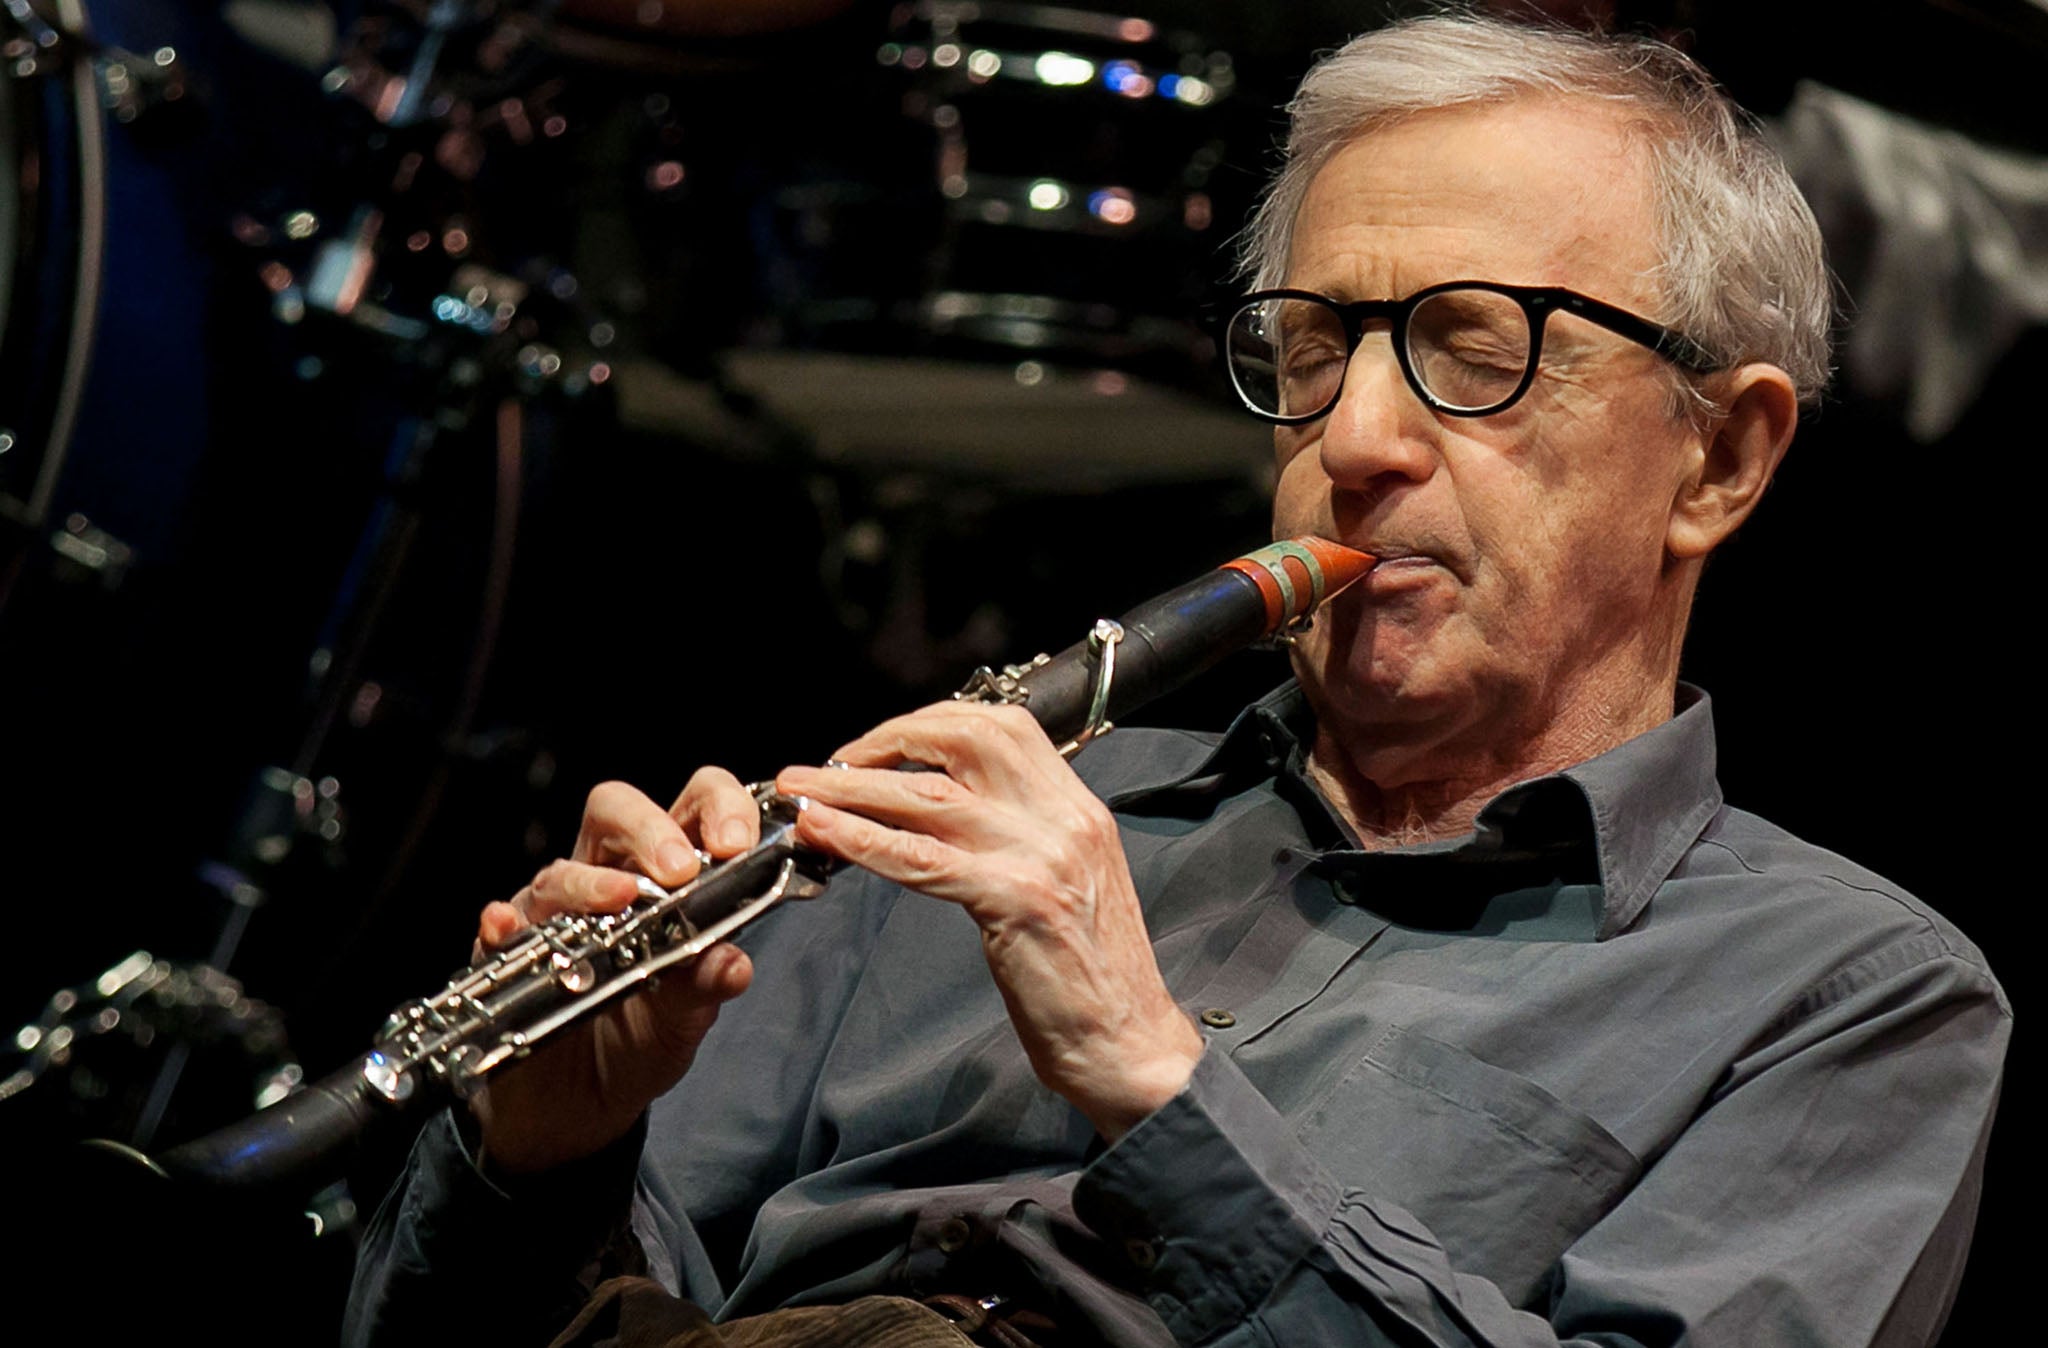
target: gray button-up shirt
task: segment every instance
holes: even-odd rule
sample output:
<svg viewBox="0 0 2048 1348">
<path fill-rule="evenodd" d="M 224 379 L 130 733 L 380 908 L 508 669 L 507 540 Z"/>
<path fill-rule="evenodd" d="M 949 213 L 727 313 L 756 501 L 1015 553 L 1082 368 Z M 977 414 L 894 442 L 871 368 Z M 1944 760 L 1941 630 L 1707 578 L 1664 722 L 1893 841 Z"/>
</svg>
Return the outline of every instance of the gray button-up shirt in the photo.
<svg viewBox="0 0 2048 1348">
<path fill-rule="evenodd" d="M 580 1270 L 625 1213 L 655 1276 L 725 1317 L 870 1293 L 1000 1292 L 1044 1303 L 1066 1324 L 1112 1344 L 1919 1343 L 1934 1336 L 1962 1269 L 2011 1012 L 1979 953 L 1946 922 L 1884 880 L 1721 803 L 1706 699 L 1687 689 L 1675 719 L 1609 753 L 1496 797 L 1468 838 L 1390 851 L 1360 851 L 1302 774 L 1307 712 L 1289 688 L 1249 710 L 1225 737 L 1122 730 L 1080 756 L 1082 774 L 1116 809 L 1163 973 L 1209 1041 L 1187 1090 L 1112 1146 L 1031 1074 L 963 912 L 860 874 L 750 935 L 757 982 L 723 1017 L 685 1081 L 653 1108 L 640 1139 L 507 1195 L 474 1171 L 446 1120 L 429 1128 L 365 1244 L 349 1338 L 407 1340 L 425 1323 L 511 1326 L 512 1341 L 574 1307 Z"/>
</svg>

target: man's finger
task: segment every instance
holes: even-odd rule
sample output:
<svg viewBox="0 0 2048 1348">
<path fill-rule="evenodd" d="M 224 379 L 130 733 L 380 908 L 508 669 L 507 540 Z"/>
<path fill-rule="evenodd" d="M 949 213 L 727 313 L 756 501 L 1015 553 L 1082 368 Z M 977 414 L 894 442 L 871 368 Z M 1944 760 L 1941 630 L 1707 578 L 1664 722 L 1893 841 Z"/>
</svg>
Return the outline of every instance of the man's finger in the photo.
<svg viewBox="0 0 2048 1348">
<path fill-rule="evenodd" d="M 527 891 L 523 889 L 513 902 L 495 901 L 487 904 L 480 915 L 476 947 L 472 955 L 472 962 L 480 961 L 485 954 L 506 944 L 530 924 L 516 901 L 527 897 Z"/>
<path fill-rule="evenodd" d="M 794 766 L 783 770 L 776 779 L 779 790 L 861 815 L 894 828 L 907 828 L 947 837 L 973 804 L 973 792 L 943 772 L 913 772 L 865 768 L 821 769 Z"/>
<path fill-rule="evenodd" d="M 1046 774 L 1057 768 L 1059 776 L 1070 776 L 1040 727 L 1022 708 L 947 702 L 936 704 L 884 722 L 834 752 L 832 760 L 854 767 L 883 768 L 920 764 L 936 767 L 977 791 L 988 785 L 1011 789 L 1047 785 Z"/>
<path fill-rule="evenodd" d="M 760 812 L 752 796 L 731 772 L 710 766 L 695 772 L 668 813 L 684 828 L 692 831 L 709 853 L 720 858 L 735 855 L 753 846 L 759 839 Z"/>
<path fill-rule="evenodd" d="M 797 819 L 797 837 L 802 843 L 903 885 L 937 898 L 966 899 L 973 890 L 965 878 L 974 858 L 959 849 L 926 834 L 897 830 L 815 800 Z"/>
<path fill-rule="evenodd" d="M 694 877 L 700 867 L 695 852 L 678 821 L 645 794 L 622 782 L 605 782 L 594 788 L 588 798 L 574 855 L 575 861 L 620 866 L 639 871 L 664 885 L 674 887 Z"/>
<path fill-rule="evenodd" d="M 753 976 L 753 967 L 747 954 L 736 946 L 725 942 L 713 946 L 694 962 L 688 973 L 689 986 L 699 998 L 719 1002 L 729 1000 L 743 993 L 750 984 Z"/>
<path fill-rule="evenodd" d="M 639 894 L 635 878 L 625 871 L 576 861 L 557 860 L 538 873 L 531 884 L 516 897 L 513 904 L 532 922 L 541 922 L 563 913 L 618 913 Z"/>
</svg>

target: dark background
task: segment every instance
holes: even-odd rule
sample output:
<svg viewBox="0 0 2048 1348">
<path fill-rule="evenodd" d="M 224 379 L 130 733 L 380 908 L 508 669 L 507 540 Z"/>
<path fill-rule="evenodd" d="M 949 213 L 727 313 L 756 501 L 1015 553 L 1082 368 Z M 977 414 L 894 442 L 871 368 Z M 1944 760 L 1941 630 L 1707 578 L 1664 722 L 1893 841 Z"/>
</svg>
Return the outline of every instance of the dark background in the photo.
<svg viewBox="0 0 2048 1348">
<path fill-rule="evenodd" d="M 157 1142 L 241 1115 L 250 1067 L 282 1060 L 249 1025 L 280 1028 L 312 1076 L 353 1056 L 391 1005 L 429 990 L 464 956 L 477 909 L 568 848 L 588 784 L 619 776 L 666 796 L 703 761 L 755 776 L 822 755 L 878 718 L 950 690 L 976 662 L 1023 657 L 1263 539 L 1265 470 L 1257 425 L 1177 463 L 1081 400 L 1042 417 L 1042 458 L 947 441 L 925 359 L 981 355 L 1001 374 L 1018 353 L 933 346 L 885 322 L 838 328 L 791 296 L 915 294 L 923 280 L 888 210 L 929 211 L 929 145 L 902 120 L 903 79 L 876 66 L 887 5 L 776 38 L 651 37 L 564 54 L 543 35 L 503 73 L 462 89 L 479 110 L 512 95 L 563 114 L 569 133 L 525 142 L 475 122 L 481 167 L 462 181 L 431 171 L 447 122 L 406 133 L 373 117 L 212 4 L 105 0 L 90 11 L 99 40 L 138 54 L 176 46 L 182 94 L 108 128 L 109 237 L 98 340 L 78 433 L 48 520 L 0 524 L 0 861 L 18 948 L 0 1011 L 18 1025 L 138 947 L 188 968 L 208 959 L 232 915 L 224 873 L 262 891 L 226 969 L 261 1006 L 162 1010 L 157 1044 L 103 1042 L 0 1107 L 11 1182 L 26 1185 L 67 1134 L 125 1130 L 179 1039 L 197 1046 Z M 1762 513 L 1707 572 L 1685 670 L 1715 695 L 1728 798 L 1887 875 L 1937 905 L 2019 986 L 2011 783 L 2030 716 L 2017 706 L 2033 428 L 2022 419 L 2048 348 L 2038 326 L 2012 340 L 1961 421 L 1932 436 L 1908 432 L 1903 391 L 1840 386 L 1803 431 Z M 2038 99 L 2048 23 L 2030 3 L 1736 4 L 1621 4 L 1609 21 L 1684 41 L 1748 107 L 1772 116 L 1810 79 L 2020 155 L 2048 154 Z M 477 260 L 578 277 L 576 293 L 521 303 L 572 371 L 605 359 L 616 377 L 584 389 L 523 373 L 517 343 L 385 333 L 317 311 L 282 322 L 276 267 L 307 283 L 313 249 L 369 204 L 385 216 L 375 255 L 394 312 L 440 283 L 408 276 L 407 231 L 475 233 Z M 1406 6 L 1325 1 L 1279 7 L 1135 1 L 1127 8 L 1232 54 L 1238 87 L 1208 129 L 1224 150 L 1204 179 L 1217 223 L 1145 260 L 1180 273 L 1153 307 L 1189 310 L 1228 279 L 1224 242 L 1273 160 L 1278 104 L 1314 53 Z M 317 1242 L 259 1219 L 189 1213 L 160 1196 L 99 1212 L 69 1256 L 143 1277 L 211 1240 L 240 1275 L 221 1301 L 232 1323 L 290 1304 L 310 1343 L 329 1339 L 348 1259 L 345 1210 Z M 851 349 L 903 358 L 873 389 L 905 450 L 825 453 L 840 432 L 719 375 L 727 355 Z M 1948 1339 L 1968 1343 L 2017 1306 L 2022 1150 L 2035 1110 L 2008 1095 L 1990 1153 L 1982 1227 Z M 23 238 L 0 377 L 0 427 L 46 415 L 66 240 L 50 228 Z M 16 79 L 10 134 L 60 220 L 76 132 L 50 72 Z M 1249 657 L 1144 719 L 1215 724 L 1281 674 L 1270 657 Z M 1199 407 L 1222 407 L 1209 375 L 1142 356 L 1051 362 L 1056 381 L 1117 365 Z M 258 774 L 273 764 L 339 783 L 338 807 L 283 827 Z M 1108 164 L 1133 173 L 1181 143 L 1111 112 L 1098 130 Z M 118 577 L 49 545 L 74 513 L 133 549 Z M 337 15 L 368 26 L 387 65 L 408 52 L 415 12 L 372 5 Z M 1029 106 L 994 119 L 1030 155 L 1058 156 L 1057 124 Z M 401 190 L 393 168 L 416 142 L 430 169 Z M 1040 244 L 995 267 L 1061 263 Z M 498 420 L 508 398 L 522 409 L 515 447 Z M 357 1178 L 364 1193 L 391 1158 L 373 1153 Z M 298 210 L 318 218 L 310 241 L 288 235 Z M 1861 312 L 1848 266 L 1845 324 Z M 2022 1029 L 2012 1076 L 2033 1060 Z"/>
</svg>

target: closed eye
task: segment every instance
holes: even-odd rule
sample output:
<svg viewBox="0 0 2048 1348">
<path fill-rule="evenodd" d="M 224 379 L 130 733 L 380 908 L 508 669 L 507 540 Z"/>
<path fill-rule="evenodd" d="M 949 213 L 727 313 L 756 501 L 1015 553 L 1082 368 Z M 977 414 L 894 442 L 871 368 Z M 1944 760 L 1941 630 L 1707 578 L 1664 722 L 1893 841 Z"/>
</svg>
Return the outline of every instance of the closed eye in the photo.
<svg viewBox="0 0 2048 1348">
<path fill-rule="evenodd" d="M 1346 361 L 1348 354 L 1343 348 L 1325 341 L 1289 342 L 1282 352 L 1280 366 L 1282 373 L 1290 379 L 1303 379 L 1312 377 Z"/>
</svg>

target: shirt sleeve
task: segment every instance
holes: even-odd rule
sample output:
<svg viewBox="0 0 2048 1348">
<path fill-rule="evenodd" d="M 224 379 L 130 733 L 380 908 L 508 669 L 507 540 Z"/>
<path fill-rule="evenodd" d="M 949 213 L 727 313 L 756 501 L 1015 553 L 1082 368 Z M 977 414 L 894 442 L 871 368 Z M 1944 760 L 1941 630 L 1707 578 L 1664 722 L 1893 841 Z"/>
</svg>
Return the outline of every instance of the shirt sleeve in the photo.
<svg viewBox="0 0 2048 1348">
<path fill-rule="evenodd" d="M 1925 1344 L 1939 1334 L 1966 1254 L 2011 1015 L 1988 974 L 1931 936 L 1884 948 L 1828 979 L 1728 1068 L 1708 1103 L 1614 1207 L 1579 1236 L 1528 1305 L 1513 1305 L 1494 1284 L 1463 1272 L 1430 1230 L 1401 1208 L 1340 1184 L 1223 1053 L 1207 1053 L 1184 1092 L 1109 1148 L 1085 1173 L 1075 1194 L 1078 1215 L 1124 1249 L 1153 1306 L 1180 1342 L 1494 1345 L 1619 1344 Z"/>
<path fill-rule="evenodd" d="M 645 1129 L 644 1121 L 600 1152 L 537 1176 L 495 1181 L 480 1171 L 449 1110 L 429 1121 L 415 1143 L 402 1177 L 381 1203 L 363 1238 L 341 1339 L 346 1347 L 418 1342 L 421 1325 L 461 1325 L 466 1335 L 507 1342 L 532 1341 L 536 1327 L 568 1323 L 600 1277 L 629 1270 L 634 1257 L 625 1228 Z"/>
<path fill-rule="evenodd" d="M 531 1340 L 536 1326 L 567 1325 L 601 1277 L 644 1270 L 671 1291 L 716 1312 L 760 1202 L 797 1172 L 796 1149 L 807 1099 L 831 1041 L 830 1033 L 861 974 L 859 952 L 871 941 L 899 891 L 860 872 L 843 875 L 797 920 L 778 914 L 744 935 L 757 971 L 749 992 L 725 1006 L 681 1083 L 639 1120 L 628 1135 L 594 1155 L 541 1175 L 496 1180 L 479 1171 L 450 1111 L 424 1128 L 399 1179 L 380 1205 L 359 1248 L 342 1337 L 348 1348 L 416 1341 L 420 1324 L 461 1324 L 468 1333 L 503 1327 L 513 1343 Z"/>
</svg>

